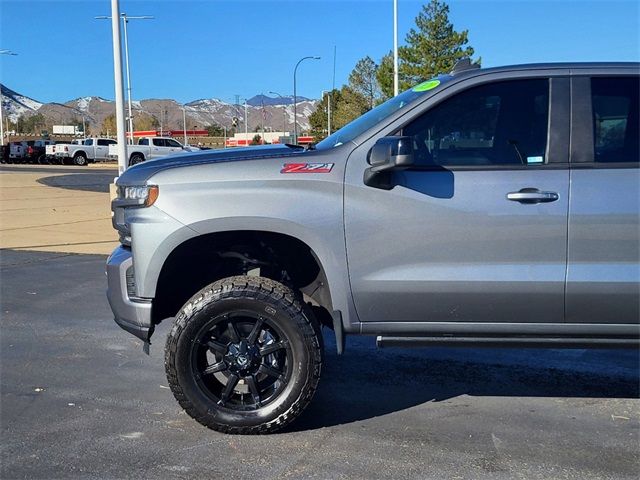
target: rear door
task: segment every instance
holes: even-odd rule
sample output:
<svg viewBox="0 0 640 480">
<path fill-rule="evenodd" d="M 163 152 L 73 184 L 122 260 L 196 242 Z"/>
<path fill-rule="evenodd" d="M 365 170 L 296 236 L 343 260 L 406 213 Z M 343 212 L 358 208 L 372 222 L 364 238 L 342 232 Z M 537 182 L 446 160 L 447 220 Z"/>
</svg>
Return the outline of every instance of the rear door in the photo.
<svg viewBox="0 0 640 480">
<path fill-rule="evenodd" d="M 115 143 L 114 141 L 107 139 L 97 139 L 95 150 L 95 155 L 94 160 L 105 160 L 109 153 L 109 145 Z"/>
<path fill-rule="evenodd" d="M 542 77 L 490 82 L 475 79 L 473 86 L 449 95 L 406 123 L 395 133 L 414 138 L 416 167 L 394 174 L 394 188 L 385 191 L 362 184 L 367 155 L 375 138 L 356 149 L 349 159 L 345 189 L 345 227 L 352 292 L 360 321 L 373 323 L 362 328 L 372 333 L 383 331 L 383 322 L 394 322 L 393 331 L 456 331 L 453 323 L 485 323 L 508 332 L 507 323 L 532 324 L 539 333 L 541 323 L 552 329 L 564 319 L 569 172 L 568 167 L 568 125 L 569 79 Z"/>
<path fill-rule="evenodd" d="M 166 142 L 167 150 L 167 154 L 172 154 L 179 153 L 183 151 L 182 145 L 178 142 L 176 140 L 170 139 L 166 139 L 165 142 Z"/>
<path fill-rule="evenodd" d="M 571 156 L 571 174 L 566 311 L 567 322 L 579 324 L 610 324 L 609 334 L 625 333 L 624 326 L 637 325 L 640 317 L 640 219 L 639 121 L 640 87 L 637 70 L 634 74 L 604 72 L 574 77 L 572 89 L 573 118 Z"/>
<path fill-rule="evenodd" d="M 165 139 L 161 138 L 153 138 L 151 141 L 151 146 L 150 151 L 149 158 L 155 158 L 166 155 L 166 144 Z"/>
</svg>

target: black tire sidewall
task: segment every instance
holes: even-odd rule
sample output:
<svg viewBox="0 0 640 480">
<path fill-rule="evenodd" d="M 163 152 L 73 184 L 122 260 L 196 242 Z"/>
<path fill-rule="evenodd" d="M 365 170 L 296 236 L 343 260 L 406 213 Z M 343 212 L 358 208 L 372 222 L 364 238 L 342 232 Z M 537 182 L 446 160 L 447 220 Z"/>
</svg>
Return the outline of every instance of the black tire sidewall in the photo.
<svg viewBox="0 0 640 480">
<path fill-rule="evenodd" d="M 302 394 L 307 379 L 311 372 L 307 371 L 313 367 L 313 354 L 308 347 L 303 333 L 299 328 L 295 313 L 288 309 L 281 302 L 245 297 L 239 298 L 223 298 L 211 302 L 188 319 L 185 328 L 180 332 L 175 353 L 175 368 L 177 379 L 185 396 L 189 399 L 198 416 L 202 416 L 205 423 L 213 422 L 231 427 L 252 427 L 272 422 L 289 410 Z M 192 342 L 210 319 L 228 311 L 238 309 L 251 310 L 274 322 L 289 341 L 293 358 L 290 376 L 287 386 L 271 403 L 257 410 L 240 412 L 215 405 L 212 399 L 203 392 L 193 376 L 191 365 Z M 268 314 L 267 307 L 275 308 L 275 314 Z"/>
<path fill-rule="evenodd" d="M 79 154 L 75 156 L 73 160 L 73 163 L 78 166 L 86 166 L 87 164 L 87 159 L 83 154 Z"/>
</svg>

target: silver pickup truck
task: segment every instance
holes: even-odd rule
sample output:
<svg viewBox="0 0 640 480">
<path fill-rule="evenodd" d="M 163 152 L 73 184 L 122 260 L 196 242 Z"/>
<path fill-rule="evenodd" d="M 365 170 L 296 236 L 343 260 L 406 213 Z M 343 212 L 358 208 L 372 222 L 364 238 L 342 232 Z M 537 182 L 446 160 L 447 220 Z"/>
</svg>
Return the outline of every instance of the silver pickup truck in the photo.
<svg viewBox="0 0 640 480">
<path fill-rule="evenodd" d="M 165 366 L 170 389 L 189 415 L 210 428 L 229 433 L 270 433 L 289 423 L 307 407 L 318 384 L 323 361 L 323 325 L 333 330 L 339 354 L 348 335 L 376 335 L 378 346 L 483 345 L 562 347 L 638 347 L 640 338 L 640 242 L 639 65 L 634 63 L 550 64 L 478 69 L 463 61 L 450 73 L 428 80 L 391 99 L 310 148 L 282 145 L 178 155 L 131 167 L 117 180 L 117 198 L 112 202 L 113 222 L 122 243 L 107 260 L 108 296 L 117 324 L 149 344 L 155 326 L 165 318 L 175 317 L 165 346 Z"/>
</svg>

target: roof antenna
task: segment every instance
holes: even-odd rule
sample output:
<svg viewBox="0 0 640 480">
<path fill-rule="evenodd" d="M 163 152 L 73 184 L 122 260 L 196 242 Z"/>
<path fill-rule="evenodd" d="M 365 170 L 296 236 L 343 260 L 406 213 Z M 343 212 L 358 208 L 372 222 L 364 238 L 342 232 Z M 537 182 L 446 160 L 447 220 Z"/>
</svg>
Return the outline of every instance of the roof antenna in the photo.
<svg viewBox="0 0 640 480">
<path fill-rule="evenodd" d="M 451 76 L 461 72 L 480 68 L 480 65 L 476 63 L 472 63 L 470 57 L 464 57 L 457 61 L 452 71 L 451 72 Z"/>
</svg>

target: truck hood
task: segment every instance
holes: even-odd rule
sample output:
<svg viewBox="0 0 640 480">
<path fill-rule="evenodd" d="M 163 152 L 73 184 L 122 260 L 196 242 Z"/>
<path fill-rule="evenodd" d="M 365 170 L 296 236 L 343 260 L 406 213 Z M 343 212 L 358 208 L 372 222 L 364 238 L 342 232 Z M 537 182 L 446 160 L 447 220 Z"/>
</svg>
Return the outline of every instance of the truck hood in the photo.
<svg viewBox="0 0 640 480">
<path fill-rule="evenodd" d="M 118 178 L 117 185 L 140 185 L 159 172 L 167 169 L 198 165 L 249 160 L 255 160 L 263 158 L 280 158 L 300 155 L 305 151 L 301 148 L 295 148 L 282 145 L 267 145 L 251 147 L 211 150 L 207 150 L 182 154 L 173 155 L 143 162 L 128 169 Z"/>
</svg>

